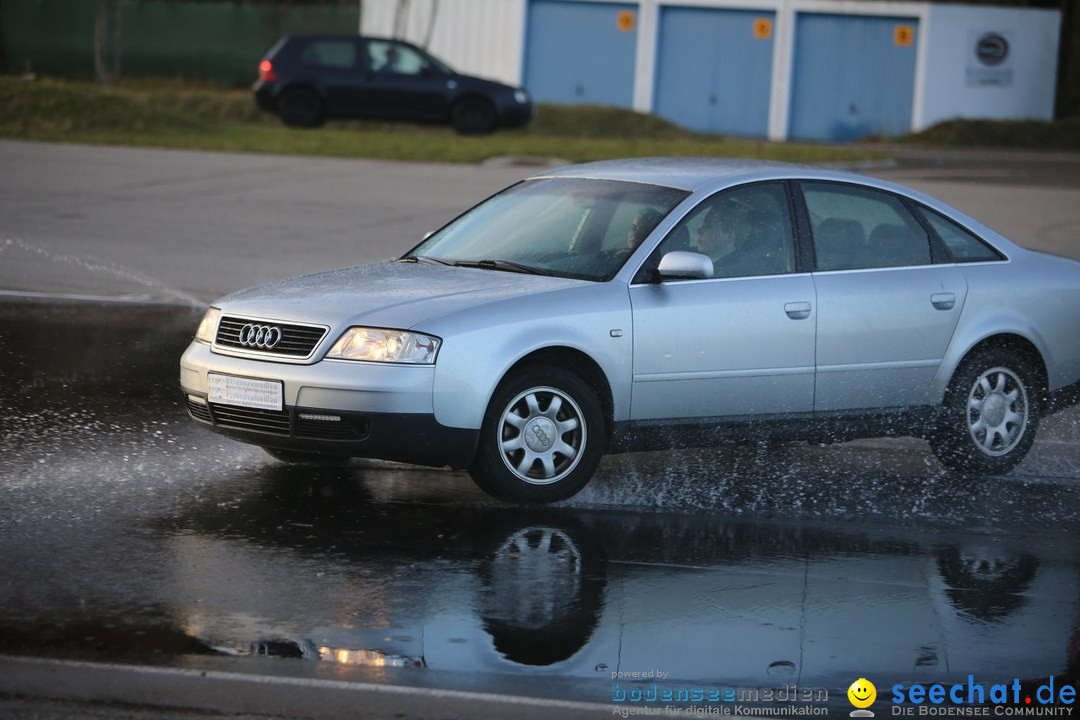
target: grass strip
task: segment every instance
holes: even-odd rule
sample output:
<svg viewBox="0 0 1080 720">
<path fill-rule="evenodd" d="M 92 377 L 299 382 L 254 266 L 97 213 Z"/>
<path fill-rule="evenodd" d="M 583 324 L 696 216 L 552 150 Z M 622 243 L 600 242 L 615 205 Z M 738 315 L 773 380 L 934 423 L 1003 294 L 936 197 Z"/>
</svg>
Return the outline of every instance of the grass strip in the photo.
<svg viewBox="0 0 1080 720">
<path fill-rule="evenodd" d="M 1029 120 L 984 120 L 960 119 L 941 122 L 921 132 L 907 136 L 903 142 L 911 145 L 940 147 L 1020 149 L 1066 151 L 1080 151 L 1080 116 L 1051 121 Z"/>
<path fill-rule="evenodd" d="M 808 163 L 848 163 L 883 159 L 888 155 L 877 148 L 770 142 L 695 133 L 651 115 L 607 107 L 545 105 L 529 127 L 477 137 L 461 137 L 447 127 L 370 121 L 331 121 L 321 128 L 308 130 L 284 127 L 273 115 L 256 110 L 250 91 L 172 80 L 129 79 L 116 88 L 104 89 L 85 81 L 53 79 L 27 80 L 12 76 L 0 77 L 0 137 L 12 139 L 223 151 L 437 162 L 477 163 L 494 158 L 558 158 L 571 163 L 625 157 L 662 156 L 740 157 Z"/>
</svg>

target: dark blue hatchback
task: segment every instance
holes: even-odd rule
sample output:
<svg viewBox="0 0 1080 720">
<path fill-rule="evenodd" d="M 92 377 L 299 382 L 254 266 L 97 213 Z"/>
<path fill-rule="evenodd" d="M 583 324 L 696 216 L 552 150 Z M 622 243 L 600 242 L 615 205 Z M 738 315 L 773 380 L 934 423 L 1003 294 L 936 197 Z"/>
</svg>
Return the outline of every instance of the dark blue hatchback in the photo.
<svg viewBox="0 0 1080 720">
<path fill-rule="evenodd" d="M 289 35 L 275 44 L 259 64 L 259 78 L 253 87 L 256 103 L 263 109 L 277 113 L 288 126 L 315 127 L 331 117 L 375 118 L 451 124 L 461 134 L 487 133 L 497 128 L 525 125 L 535 114 L 535 106 L 526 90 L 458 73 L 417 46 L 397 40 L 346 35 Z"/>
</svg>

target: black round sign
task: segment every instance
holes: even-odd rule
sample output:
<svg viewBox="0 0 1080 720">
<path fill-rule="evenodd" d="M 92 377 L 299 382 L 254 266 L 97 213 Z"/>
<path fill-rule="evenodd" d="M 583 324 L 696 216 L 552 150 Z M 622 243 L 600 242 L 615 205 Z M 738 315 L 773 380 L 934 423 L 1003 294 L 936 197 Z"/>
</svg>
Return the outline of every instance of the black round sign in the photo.
<svg viewBox="0 0 1080 720">
<path fill-rule="evenodd" d="M 997 33 L 986 33 L 977 40 L 975 51 L 977 59 L 985 65 L 992 66 L 999 65 L 1007 58 L 1009 50 L 1009 44 L 1005 37 Z"/>
</svg>

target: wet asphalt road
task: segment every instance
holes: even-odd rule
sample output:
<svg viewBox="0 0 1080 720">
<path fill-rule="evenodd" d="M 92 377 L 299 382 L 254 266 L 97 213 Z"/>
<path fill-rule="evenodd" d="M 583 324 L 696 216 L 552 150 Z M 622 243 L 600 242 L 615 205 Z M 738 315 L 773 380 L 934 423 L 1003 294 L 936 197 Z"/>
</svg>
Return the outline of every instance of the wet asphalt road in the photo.
<svg viewBox="0 0 1080 720">
<path fill-rule="evenodd" d="M 278 658 L 274 666 L 393 684 L 428 685 L 606 703 L 642 681 L 612 679 L 612 673 L 657 671 L 673 686 L 826 688 L 834 713 L 844 705 L 842 689 L 863 675 L 882 684 L 963 680 L 972 673 L 981 681 L 1077 677 L 1080 646 L 1080 460 L 1077 410 L 1048 419 L 1031 458 L 1009 477 L 961 481 L 944 473 L 915 440 L 866 441 L 835 447 L 787 444 L 611 457 L 586 492 L 554 509 L 526 510 L 489 501 L 462 473 L 371 463 L 338 470 L 279 465 L 257 449 L 222 440 L 187 420 L 175 387 L 175 364 L 199 313 L 170 307 L 9 302 L 0 305 L 0 507 L 0 654 L 158 665 L 227 659 Z"/>
<path fill-rule="evenodd" d="M 102 699 L 252 715 L 334 716 L 334 708 L 254 705 L 201 690 L 165 703 L 162 688 L 143 698 L 92 694 L 82 665 L 52 665 L 48 692 L 22 678 L 12 657 L 173 668 L 412 690 L 366 713 L 374 717 L 510 717 L 504 710 L 461 709 L 439 692 L 448 689 L 537 698 L 533 716 L 570 717 L 598 705 L 601 716 L 651 688 L 793 688 L 827 693 L 808 703 L 841 716 L 852 709 L 843 692 L 860 676 L 877 683 L 879 716 L 890 713 L 887 688 L 896 683 L 977 682 L 1080 683 L 1080 409 L 1046 419 L 1030 458 L 1005 478 L 957 479 L 940 469 L 923 443 L 904 438 L 821 447 L 798 443 L 631 455 L 607 459 L 586 492 L 552 509 L 526 510 L 490 501 L 461 473 L 361 461 L 346 469 L 297 468 L 202 430 L 187 418 L 177 387 L 177 363 L 202 310 L 171 290 L 148 304 L 6 299 L 0 303 L 0 690 L 0 716 L 76 717 L 87 713 L 11 699 L 13 694 Z M 93 275 L 84 265 L 8 243 L 2 275 L 32 274 L 44 259 L 74 274 Z M 363 717 L 356 707 L 326 698 L 344 687 L 305 684 L 344 716 Z M 44 248 L 50 238 L 20 234 L 26 247 Z M 775 708 L 758 694 L 740 705 Z M 277 698 L 265 684 L 254 696 Z"/>
</svg>

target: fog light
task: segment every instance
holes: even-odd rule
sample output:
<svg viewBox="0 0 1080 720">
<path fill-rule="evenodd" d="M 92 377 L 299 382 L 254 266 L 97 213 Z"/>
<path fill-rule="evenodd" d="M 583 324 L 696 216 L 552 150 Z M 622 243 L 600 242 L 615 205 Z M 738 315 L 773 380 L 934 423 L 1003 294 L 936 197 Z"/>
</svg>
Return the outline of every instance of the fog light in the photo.
<svg viewBox="0 0 1080 720">
<path fill-rule="evenodd" d="M 315 414 L 309 413 L 299 413 L 299 419 L 309 421 L 334 422 L 340 422 L 342 418 L 336 415 Z"/>
</svg>

